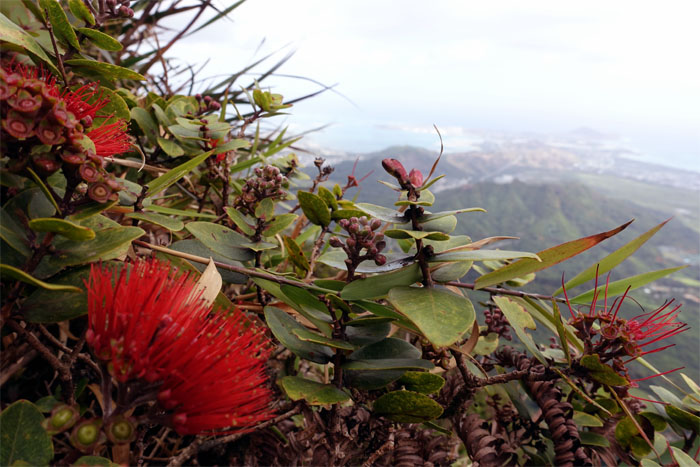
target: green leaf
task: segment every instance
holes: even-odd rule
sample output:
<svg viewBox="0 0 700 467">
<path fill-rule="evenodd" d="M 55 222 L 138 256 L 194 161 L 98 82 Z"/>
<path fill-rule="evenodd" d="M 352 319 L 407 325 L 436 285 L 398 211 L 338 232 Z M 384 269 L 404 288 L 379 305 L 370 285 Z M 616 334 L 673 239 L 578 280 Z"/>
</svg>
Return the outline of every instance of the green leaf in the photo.
<svg viewBox="0 0 700 467">
<path fill-rule="evenodd" d="M 422 224 L 428 222 L 446 217 L 451 216 L 462 213 L 473 212 L 488 212 L 482 208 L 475 207 L 473 208 L 469 208 L 457 210 L 447 211 L 440 212 L 432 214 L 427 213 L 422 216 L 418 218 L 418 222 Z"/>
<path fill-rule="evenodd" d="M 353 217 L 360 217 L 366 215 L 366 213 L 362 211 L 351 209 L 339 209 L 331 212 L 331 219 L 337 221 L 343 219 L 349 219 Z"/>
<path fill-rule="evenodd" d="M 354 320 L 347 323 L 346 336 L 349 342 L 357 346 L 362 346 L 371 344 L 379 341 L 385 338 L 391 331 L 391 319 L 383 317 L 367 317 Z"/>
<path fill-rule="evenodd" d="M 661 432 L 665 430 L 668 424 L 665 418 L 658 414 L 654 412 L 650 412 L 641 412 L 640 415 L 647 419 L 651 423 L 653 427 L 656 432 Z"/>
<path fill-rule="evenodd" d="M 697 416 L 685 410 L 679 408 L 673 405 L 665 405 L 664 407 L 667 414 L 670 418 L 684 428 L 695 432 L 696 433 L 700 433 L 700 417 Z"/>
<path fill-rule="evenodd" d="M 48 290 L 70 292 L 74 293 L 83 291 L 80 288 L 68 285 L 52 284 L 42 281 L 33 277 L 24 271 L 9 265 L 4 264 L 0 264 L 0 276 L 4 279 L 11 278 L 31 285 L 37 287 Z"/>
<path fill-rule="evenodd" d="M 609 283 L 607 287 L 607 292 L 608 296 L 622 295 L 628 287 L 632 290 L 640 287 L 687 267 L 686 265 L 678 267 L 663 269 L 640 274 Z M 589 304 L 593 299 L 596 289 L 592 289 L 571 299 L 570 302 L 576 304 Z M 604 292 L 606 289 L 606 285 L 597 287 L 599 292 Z"/>
<path fill-rule="evenodd" d="M 413 322 L 416 326 L 431 343 L 438 347 L 448 346 L 459 340 L 465 332 L 470 329 L 475 318 L 474 307 L 467 298 L 442 289 L 411 287 L 398 287 L 390 290 L 388 294 L 388 300 L 397 310 Z"/>
<path fill-rule="evenodd" d="M 694 381 L 686 375 L 683 373 L 679 373 L 686 384 L 695 394 L 695 395 L 700 396 L 700 386 Z"/>
<path fill-rule="evenodd" d="M 524 258 L 480 277 L 476 281 L 476 289 L 490 286 L 516 278 L 550 267 L 578 254 L 615 235 L 626 228 L 633 221 L 629 221 L 615 229 L 579 239 L 562 244 L 537 253 L 541 261 L 530 258 Z"/>
<path fill-rule="evenodd" d="M 437 393 L 445 385 L 445 379 L 438 375 L 426 372 L 407 371 L 397 382 L 405 387 L 405 389 L 425 394 Z"/>
<path fill-rule="evenodd" d="M 429 260 L 432 262 L 459 261 L 483 261 L 504 260 L 520 258 L 532 258 L 536 260 L 539 258 L 536 254 L 527 252 L 500 250 L 465 250 L 461 251 L 455 251 L 443 253 L 439 253 Z"/>
<path fill-rule="evenodd" d="M 147 196 L 151 196 L 167 188 L 196 168 L 201 163 L 205 161 L 210 156 L 212 151 L 208 151 L 195 157 L 192 159 L 180 165 L 175 167 L 166 173 L 162 175 L 148 184 L 148 189 Z"/>
<path fill-rule="evenodd" d="M 509 323 L 517 335 L 522 344 L 542 363 L 546 365 L 546 360 L 537 347 L 530 333 L 527 332 L 526 329 L 536 330 L 536 325 L 531 315 L 522 307 L 517 303 L 506 297 L 500 296 L 496 296 L 492 298 L 506 317 Z"/>
<path fill-rule="evenodd" d="M 406 215 L 394 209 L 387 208 L 367 203 L 359 203 L 355 206 L 370 217 L 379 219 L 385 222 L 397 224 L 404 224 L 407 220 Z"/>
<path fill-rule="evenodd" d="M 64 219 L 54 218 L 37 218 L 29 221 L 28 225 L 33 230 L 37 232 L 52 232 L 63 236 L 71 240 L 79 241 L 95 239 L 95 232 L 91 229 L 87 228 Z"/>
<path fill-rule="evenodd" d="M 375 415 L 383 416 L 400 423 L 417 423 L 424 422 L 436 419 L 443 413 L 443 409 L 437 402 L 421 393 L 409 391 L 393 391 L 382 396 L 373 403 L 373 411 Z"/>
<path fill-rule="evenodd" d="M 6 466 L 15 465 L 32 465 L 36 466 L 47 465 L 52 459 L 54 454 L 52 440 L 42 425 L 44 417 L 37 407 L 27 400 L 20 400 L 13 403 L 0 413 L 0 425 L 3 429 L 0 433 L 0 465 Z"/>
<path fill-rule="evenodd" d="M 284 284 L 280 286 L 281 292 L 294 303 L 293 307 L 301 314 L 310 321 L 325 335 L 329 337 L 332 335 L 332 328 L 331 327 L 332 319 L 328 310 L 325 305 L 312 294 L 305 289 Z"/>
<path fill-rule="evenodd" d="M 369 274 L 384 273 L 406 267 L 407 265 L 414 264 L 416 260 L 414 257 L 403 255 L 399 256 L 388 252 L 387 257 L 387 261 L 384 265 L 380 266 L 375 265 L 372 261 L 361 262 L 355 271 L 357 273 Z M 317 261 L 337 269 L 343 270 L 347 270 L 347 266 L 345 262 L 347 255 L 342 249 L 331 248 L 319 257 Z M 315 226 L 316 230 L 321 227 Z M 303 231 L 299 238 L 305 233 Z"/>
<path fill-rule="evenodd" d="M 365 390 L 379 389 L 397 380 L 405 373 L 406 369 L 387 369 L 387 365 L 396 367 L 397 361 L 405 367 L 420 361 L 421 352 L 409 343 L 398 338 L 387 338 L 365 346 L 354 352 L 348 356 L 348 362 L 359 361 L 362 368 L 369 369 L 368 371 L 346 369 L 344 375 L 346 383 L 350 386 Z M 373 361 L 388 360 L 388 362 L 372 364 Z"/>
<path fill-rule="evenodd" d="M 671 450 L 674 458 L 679 467 L 697 467 L 698 463 L 690 456 L 682 450 L 674 446 L 671 446 Z"/>
<path fill-rule="evenodd" d="M 169 156 L 174 157 L 178 157 L 184 155 L 185 153 L 184 149 L 176 142 L 171 139 L 167 139 L 159 136 L 157 138 L 157 142 L 160 148 Z"/>
<path fill-rule="evenodd" d="M 640 463 L 641 467 L 662 467 L 661 465 L 650 459 L 646 458 L 642 459 Z M 694 466 L 690 465 L 693 467 L 696 467 Z"/>
<path fill-rule="evenodd" d="M 460 262 L 440 263 L 432 267 L 431 268 L 431 278 L 435 281 L 441 283 L 459 280 L 467 274 L 472 267 L 473 263 L 472 261 L 458 261 Z"/>
<path fill-rule="evenodd" d="M 499 334 L 491 332 L 484 336 L 480 336 L 476 345 L 472 352 L 477 355 L 489 355 L 498 348 L 499 342 Z"/>
<path fill-rule="evenodd" d="M 218 217 L 213 214 L 203 213 L 199 213 L 195 211 L 177 209 L 153 204 L 144 207 L 145 210 L 150 211 L 157 212 L 162 214 L 166 214 L 186 217 L 201 218 L 209 218 L 214 219 Z"/>
<path fill-rule="evenodd" d="M 135 107 L 130 110 L 131 118 L 135 121 L 148 140 L 151 144 L 155 143 L 159 135 L 159 126 L 148 111 L 140 107 Z"/>
<path fill-rule="evenodd" d="M 323 345 L 333 348 L 352 351 L 357 347 L 347 342 L 322 336 L 309 330 L 304 328 L 305 329 L 295 329 L 291 332 L 302 341 Z"/>
<path fill-rule="evenodd" d="M 294 376 L 286 376 L 279 381 L 287 396 L 294 401 L 304 400 L 310 405 L 319 405 L 334 404 L 350 400 L 350 396 L 346 393 L 334 386 L 329 384 L 325 384 Z"/>
<path fill-rule="evenodd" d="M 29 247 L 29 241 L 23 228 L 5 208 L 0 208 L 0 237 L 13 249 L 25 257 L 29 257 L 32 253 Z"/>
<path fill-rule="evenodd" d="M 40 7 L 47 11 L 49 19 L 55 35 L 77 50 L 81 50 L 77 37 L 73 28 L 69 22 L 65 12 L 60 3 L 56 0 L 39 0 Z"/>
<path fill-rule="evenodd" d="M 239 266 L 243 266 L 238 262 L 234 261 L 224 256 L 214 252 L 205 246 L 199 241 L 195 239 L 187 239 L 174 242 L 169 248 L 173 250 L 205 258 L 211 257 L 214 261 Z M 224 282 L 242 284 L 247 282 L 248 276 L 222 268 L 216 267 Z M 201 273 L 205 270 L 206 265 L 192 261 L 187 263 L 190 264 Z M 174 256 L 168 254 L 168 258 L 173 261 Z"/>
<path fill-rule="evenodd" d="M 84 264 L 101 260 L 105 261 L 120 256 L 133 241 L 146 233 L 138 227 L 128 227 L 118 226 L 97 231 L 94 239 L 80 242 L 66 241 L 55 243 L 56 251 L 50 256 L 44 257 L 35 274 L 42 278 L 59 271 L 64 267 Z M 39 274 L 39 270 L 44 270 L 43 275 Z M 100 216 L 92 216 L 88 221 Z"/>
<path fill-rule="evenodd" d="M 565 283 L 564 288 L 571 289 L 594 278 L 596 274 L 601 275 L 609 271 L 622 262 L 636 251 L 670 220 L 668 219 L 620 248 L 580 273 Z M 563 288 L 561 287 L 552 295 L 556 296 L 563 292 Z"/>
<path fill-rule="evenodd" d="M 304 191 L 299 191 L 297 197 L 302 210 L 311 223 L 325 227 L 326 227 L 330 224 L 331 218 L 328 206 L 322 198 L 312 193 Z"/>
<path fill-rule="evenodd" d="M 230 219 L 234 222 L 237 227 L 246 235 L 251 236 L 255 235 L 255 229 L 250 226 L 244 215 L 239 212 L 239 211 L 232 207 L 225 207 L 225 211 Z"/>
<path fill-rule="evenodd" d="M 597 417 L 593 415 L 583 412 L 578 411 L 574 411 L 573 418 L 574 422 L 578 425 L 582 427 L 599 427 L 603 426 L 603 422 Z"/>
<path fill-rule="evenodd" d="M 144 81 L 146 78 L 133 70 L 108 63 L 85 59 L 70 59 L 65 61 L 65 63 L 74 67 L 90 69 L 113 80 L 123 79 Z"/>
<path fill-rule="evenodd" d="M 596 353 L 591 355 L 586 355 L 581 358 L 580 363 L 582 366 L 590 370 L 590 376 L 598 382 L 611 386 L 628 386 L 629 382 L 627 379 L 621 376 L 610 366 L 601 362 L 599 357 Z"/>
<path fill-rule="evenodd" d="M 435 201 L 435 197 L 430 191 L 426 190 L 422 190 L 420 193 L 421 196 L 418 201 L 414 202 L 407 199 L 407 192 L 402 190 L 400 198 L 394 205 L 397 206 L 408 206 L 412 205 L 419 206 L 432 206 Z"/>
<path fill-rule="evenodd" d="M 272 237 L 279 233 L 283 231 L 293 223 L 298 217 L 297 214 L 287 213 L 275 216 L 273 220 L 267 224 L 267 227 L 263 230 L 262 235 L 266 237 Z"/>
<path fill-rule="evenodd" d="M 367 277 L 362 279 L 358 279 L 351 282 L 344 287 L 341 292 L 341 298 L 348 300 L 373 299 L 386 296 L 392 288 L 411 285 L 421 280 L 422 276 L 418 263 L 415 263 L 404 268 L 387 273 Z"/>
<path fill-rule="evenodd" d="M 326 188 L 322 186 L 318 186 L 318 194 L 324 201 L 333 211 L 338 210 L 338 203 L 336 198 L 331 191 Z"/>
<path fill-rule="evenodd" d="M 143 221 L 163 227 L 171 231 L 180 231 L 184 229 L 184 223 L 181 221 L 161 214 L 144 212 L 140 212 L 138 213 L 135 212 L 131 213 L 127 213 L 126 217 Z"/>
<path fill-rule="evenodd" d="M 380 372 L 396 370 L 406 370 L 417 369 L 432 370 L 435 366 L 430 361 L 419 359 L 391 359 L 386 358 L 382 359 L 362 360 L 352 360 L 343 364 L 342 368 L 347 371 L 361 371 L 366 372 L 375 371 Z"/>
<path fill-rule="evenodd" d="M 250 242 L 249 239 L 232 230 L 227 227 L 209 222 L 198 221 L 188 223 L 185 227 L 194 237 L 211 250 L 233 260 L 241 261 L 245 261 L 253 259 L 254 255 L 250 249 L 243 247 L 243 245 Z"/>
<path fill-rule="evenodd" d="M 87 313 L 87 296 L 84 281 L 88 279 L 90 274 L 90 267 L 83 267 L 69 271 L 52 279 L 56 284 L 77 289 L 83 293 L 76 293 L 72 291 L 55 291 L 40 289 L 33 292 L 22 305 L 22 314 L 25 320 L 34 323 L 52 323 L 64 321 L 78 317 Z M 108 265 L 121 263 L 105 263 Z"/>
<path fill-rule="evenodd" d="M 432 232 L 428 231 L 420 231 L 400 229 L 390 229 L 385 232 L 386 236 L 390 238 L 401 239 L 406 239 L 410 238 L 417 239 L 425 239 L 437 241 L 444 241 L 450 239 L 449 235 L 442 232 L 436 231 Z"/>
<path fill-rule="evenodd" d="M 651 447 L 641 438 L 639 430 L 637 426 L 638 425 L 644 430 L 646 437 L 650 439 L 654 439 L 654 429 L 650 422 L 645 418 L 638 415 L 635 418 L 637 423 L 629 415 L 618 422 L 615 431 L 615 438 L 622 447 L 631 447 L 635 454 L 647 455 L 651 451 Z M 635 438 L 638 440 L 635 443 Z"/>
<path fill-rule="evenodd" d="M 88 7 L 85 4 L 83 0 L 68 0 L 68 5 L 71 12 L 76 18 L 81 20 L 85 22 L 86 24 L 95 25 L 96 23 L 95 19 Z"/>
<path fill-rule="evenodd" d="M 88 28 L 78 28 L 77 30 L 85 36 L 96 46 L 101 49 L 109 51 L 118 51 L 124 49 L 120 42 L 109 35 L 94 29 Z"/>
<path fill-rule="evenodd" d="M 283 242 L 287 250 L 289 260 L 298 268 L 305 272 L 306 272 L 310 269 L 310 265 L 304 253 L 296 242 L 291 237 L 283 236 Z"/>
<path fill-rule="evenodd" d="M 79 207 L 79 210 L 67 218 L 68 220 L 73 221 L 81 221 L 87 219 L 104 211 L 116 205 L 119 201 L 113 201 L 105 203 L 101 203 L 93 201 Z"/>
<path fill-rule="evenodd" d="M 273 218 L 275 206 L 273 200 L 269 198 L 265 198 L 259 202 L 255 209 L 254 215 L 259 219 L 267 220 Z"/>
<path fill-rule="evenodd" d="M 579 432 L 580 439 L 582 444 L 592 446 L 605 447 L 609 447 L 610 443 L 608 439 L 604 436 L 600 434 L 594 432 L 586 431 Z"/>
<path fill-rule="evenodd" d="M 55 66 L 36 40 L 28 33 L 14 23 L 8 18 L 4 14 L 0 13 L 0 40 L 22 47 L 32 54 L 42 59 L 55 75 L 61 74 Z"/>
<path fill-rule="evenodd" d="M 278 340 L 288 349 L 300 357 L 317 363 L 324 364 L 329 362 L 334 354 L 331 349 L 325 346 L 303 341 L 296 336 L 293 332 L 295 330 L 303 330 L 305 328 L 281 309 L 270 306 L 265 306 L 264 312 L 267 325 Z"/>
</svg>

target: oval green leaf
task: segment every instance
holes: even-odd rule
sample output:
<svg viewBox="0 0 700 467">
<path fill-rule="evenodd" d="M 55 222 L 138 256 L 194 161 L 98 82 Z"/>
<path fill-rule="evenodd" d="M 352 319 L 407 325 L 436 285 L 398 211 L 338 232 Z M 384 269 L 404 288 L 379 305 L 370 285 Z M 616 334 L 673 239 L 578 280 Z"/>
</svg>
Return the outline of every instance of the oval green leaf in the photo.
<svg viewBox="0 0 700 467">
<path fill-rule="evenodd" d="M 171 231 L 180 231 L 184 229 L 184 224 L 181 220 L 172 218 L 161 214 L 144 212 L 133 213 L 128 213 L 126 217 L 139 220 L 160 226 Z"/>
<path fill-rule="evenodd" d="M 249 243 L 249 239 L 224 226 L 208 222 L 196 221 L 188 223 L 185 228 L 198 240 L 208 248 L 217 253 L 230 259 L 241 261 L 245 261 L 253 259 L 254 255 L 250 249 L 243 247 L 243 244 Z"/>
<path fill-rule="evenodd" d="M 390 290 L 388 294 L 388 300 L 396 309 L 414 323 L 427 339 L 437 347 L 449 346 L 459 340 L 471 327 L 475 318 L 475 313 L 473 305 L 467 298 L 442 289 L 413 287 L 398 287 Z"/>
<path fill-rule="evenodd" d="M 334 404 L 347 401 L 351 398 L 349 395 L 331 384 L 324 384 L 299 377 L 293 376 L 286 376 L 279 381 L 287 396 L 294 401 L 304 400 L 310 405 L 319 405 Z"/>
<path fill-rule="evenodd" d="M 383 416 L 400 423 L 420 423 L 436 419 L 443 413 L 443 409 L 437 402 L 423 394 L 411 391 L 393 391 L 382 396 L 373 403 L 373 411 L 376 415 Z"/>
<path fill-rule="evenodd" d="M 411 285 L 421 280 L 422 276 L 418 263 L 415 263 L 402 269 L 357 280 L 351 282 L 344 287 L 341 292 L 341 298 L 348 300 L 371 299 L 383 297 L 387 295 L 392 288 Z"/>
<path fill-rule="evenodd" d="M 0 465 L 6 466 L 15 465 L 32 465 L 36 466 L 47 465 L 53 457 L 53 446 L 51 437 L 42 426 L 44 417 L 38 408 L 28 401 L 20 400 L 13 403 L 0 413 L 0 425 L 3 429 L 0 433 Z"/>
<path fill-rule="evenodd" d="M 319 196 L 309 192 L 303 191 L 299 191 L 297 197 L 302 210 L 311 223 L 325 227 L 330 224 L 331 218 L 329 209 L 325 201 Z"/>
<path fill-rule="evenodd" d="M 109 35 L 94 29 L 88 28 L 78 28 L 77 30 L 85 36 L 96 46 L 101 49 L 109 51 L 118 51 L 124 49 L 120 42 Z"/>
<path fill-rule="evenodd" d="M 56 0 L 39 0 L 40 7 L 46 11 L 54 33 L 57 37 L 77 50 L 81 50 L 77 37 L 73 28 L 69 22 L 66 14 L 61 4 Z"/>
<path fill-rule="evenodd" d="M 90 69 L 113 80 L 122 79 L 126 79 L 144 81 L 146 78 L 142 75 L 130 69 L 107 63 L 84 59 L 71 59 L 65 61 L 65 63 L 74 67 Z"/>
<path fill-rule="evenodd" d="M 408 371 L 398 380 L 398 383 L 403 385 L 408 390 L 426 394 L 438 393 L 445 383 L 445 379 L 436 374 L 426 372 Z"/>
<path fill-rule="evenodd" d="M 293 330 L 304 330 L 304 327 L 281 309 L 267 305 L 264 310 L 265 317 L 267 325 L 278 340 L 289 350 L 300 357 L 317 363 L 324 364 L 329 362 L 334 354 L 332 350 L 325 346 L 303 341 L 294 334 Z"/>
</svg>

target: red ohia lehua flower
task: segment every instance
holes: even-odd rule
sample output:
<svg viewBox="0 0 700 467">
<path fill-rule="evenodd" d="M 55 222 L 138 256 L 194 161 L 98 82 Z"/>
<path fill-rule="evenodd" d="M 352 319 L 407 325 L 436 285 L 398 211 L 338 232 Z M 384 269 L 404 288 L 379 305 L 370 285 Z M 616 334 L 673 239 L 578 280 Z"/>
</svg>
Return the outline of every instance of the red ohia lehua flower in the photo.
<svg viewBox="0 0 700 467">
<path fill-rule="evenodd" d="M 3 154 L 11 154 L 9 169 L 20 173 L 30 162 L 34 169 L 42 175 L 47 176 L 63 167 L 68 182 L 76 184 L 82 181 L 88 184 L 88 196 L 96 201 L 104 202 L 117 197 L 113 190 L 119 190 L 120 184 L 113 188 L 114 177 L 103 169 L 103 158 L 114 156 L 129 150 L 130 144 L 125 122 L 118 120 L 110 124 L 99 126 L 94 124 L 96 120 L 110 117 L 96 114 L 110 102 L 101 94 L 98 83 L 88 83 L 74 90 L 59 87 L 54 77 L 42 69 L 11 62 L 2 64 L 0 68 L 0 139 Z M 82 178 L 78 167 L 85 163 L 99 174 L 97 181 Z M 101 186 L 110 186 L 108 190 L 92 188 L 91 184 L 101 182 Z M 46 146 L 44 151 L 38 151 L 42 145 Z"/>
<path fill-rule="evenodd" d="M 119 272 L 97 265 L 92 265 L 88 291 L 89 328 L 85 338 L 97 357 L 110 367 L 110 373 L 121 385 L 142 385 L 137 403 L 143 403 L 145 394 L 151 394 L 150 402 L 157 402 L 158 421 L 171 425 L 180 435 L 201 433 L 243 431 L 273 416 L 271 408 L 272 393 L 267 384 L 265 366 L 271 347 L 262 329 L 247 319 L 240 310 L 216 311 L 199 299 L 194 281 L 186 274 L 177 275 L 177 270 L 155 260 L 140 260 L 132 265 L 125 265 Z"/>
<path fill-rule="evenodd" d="M 670 373 L 682 369 L 678 368 L 635 380 L 629 378 L 626 364 L 642 356 L 661 351 L 674 346 L 676 344 L 669 344 L 654 348 L 647 347 L 678 334 L 688 329 L 688 324 L 676 321 L 681 308 L 680 304 L 673 306 L 674 300 L 668 301 L 655 310 L 627 319 L 622 318 L 619 314 L 622 305 L 631 287 L 628 287 L 623 295 L 614 299 L 610 307 L 607 306 L 608 300 L 609 275 L 604 290 L 604 299 L 602 309 L 597 306 L 600 292 L 596 273 L 595 293 L 587 313 L 576 311 L 572 308 L 565 287 L 564 292 L 572 317 L 569 322 L 576 330 L 577 336 L 583 340 L 585 354 L 597 354 L 603 362 L 609 362 L 614 369 L 626 377 L 634 387 L 639 381 Z"/>
</svg>

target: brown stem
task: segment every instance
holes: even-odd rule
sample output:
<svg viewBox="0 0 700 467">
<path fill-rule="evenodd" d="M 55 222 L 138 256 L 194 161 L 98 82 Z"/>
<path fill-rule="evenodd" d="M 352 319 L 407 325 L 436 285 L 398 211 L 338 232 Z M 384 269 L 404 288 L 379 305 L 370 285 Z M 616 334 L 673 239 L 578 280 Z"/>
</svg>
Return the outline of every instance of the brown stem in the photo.
<svg viewBox="0 0 700 467">
<path fill-rule="evenodd" d="M 329 230 L 328 226 L 323 227 L 318 238 L 313 245 L 311 253 L 309 262 L 310 266 L 305 279 L 309 279 L 313 273 L 315 263 L 319 255 L 320 250 L 323 245 L 324 238 L 326 234 Z"/>
<path fill-rule="evenodd" d="M 68 86 L 68 81 L 66 73 L 64 67 L 62 58 L 58 50 L 56 40 L 53 31 L 53 27 L 48 19 L 44 24 L 48 30 L 52 45 L 57 61 L 59 70 L 63 79 L 64 85 Z M 44 9 L 45 18 L 49 18 L 48 11 Z"/>
<path fill-rule="evenodd" d="M 445 282 L 445 285 L 473 290 L 477 290 L 491 293 L 492 294 L 514 296 L 523 298 L 527 297 L 530 298 L 546 300 L 555 300 L 558 302 L 566 303 L 566 299 L 555 297 L 548 295 L 539 294 L 513 290 L 503 288 L 489 287 L 477 288 L 477 285 L 473 283 L 463 283 L 456 281 Z"/>
<path fill-rule="evenodd" d="M 72 405 L 75 403 L 72 376 L 69 366 L 63 363 L 45 346 L 41 342 L 34 334 L 23 327 L 17 322 L 13 320 L 7 320 L 9 326 L 26 340 L 58 373 L 62 382 L 65 400 L 68 405 Z"/>
</svg>

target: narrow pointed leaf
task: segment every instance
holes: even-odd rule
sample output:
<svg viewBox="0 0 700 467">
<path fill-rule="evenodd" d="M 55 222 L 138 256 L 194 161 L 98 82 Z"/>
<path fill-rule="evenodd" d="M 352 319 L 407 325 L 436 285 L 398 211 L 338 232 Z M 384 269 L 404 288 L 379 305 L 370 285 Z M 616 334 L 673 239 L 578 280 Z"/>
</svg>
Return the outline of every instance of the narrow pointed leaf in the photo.
<svg viewBox="0 0 700 467">
<path fill-rule="evenodd" d="M 64 219 L 52 218 L 37 218 L 29 221 L 28 225 L 33 230 L 37 232 L 52 232 L 60 235 L 72 240 L 80 241 L 93 239 L 95 236 L 95 232 L 91 229 L 74 223 Z"/>
<path fill-rule="evenodd" d="M 601 275 L 606 273 L 622 262 L 636 251 L 667 223 L 672 219 L 668 219 L 648 231 L 607 256 L 574 277 L 565 283 L 564 287 L 571 289 L 592 279 L 595 278 L 596 272 Z M 563 288 L 561 287 L 552 295 L 556 296 L 563 292 Z"/>
<path fill-rule="evenodd" d="M 205 161 L 212 153 L 212 151 L 208 151 L 172 169 L 149 183 L 148 188 L 147 196 L 151 196 L 167 188 L 196 168 L 201 163 Z"/>
<path fill-rule="evenodd" d="M 346 393 L 334 386 L 329 384 L 324 384 L 295 376 L 287 376 L 278 381 L 287 395 L 293 401 L 304 400 L 310 405 L 318 405 L 333 404 L 348 401 L 351 397 Z"/>
<path fill-rule="evenodd" d="M 74 292 L 79 293 L 83 291 L 77 287 L 69 285 L 51 284 L 35 278 L 26 272 L 12 266 L 4 264 L 0 264 L 0 275 L 4 279 L 14 279 L 34 286 L 53 291 Z"/>
<path fill-rule="evenodd" d="M 559 245 L 537 253 L 541 261 L 530 258 L 525 258 L 498 269 L 481 277 L 476 280 L 476 288 L 479 289 L 520 277 L 530 273 L 545 269 L 581 253 L 624 230 L 632 221 L 630 221 L 614 229 L 587 237 L 582 238 Z"/>
<path fill-rule="evenodd" d="M 440 261 L 438 262 L 465 261 L 484 261 L 503 260 L 521 258 L 531 258 L 537 260 L 538 258 L 537 254 L 526 252 L 502 250 L 467 250 L 465 251 L 454 251 L 436 254 L 430 261 L 433 262 Z"/>
<path fill-rule="evenodd" d="M 678 267 L 663 269 L 640 274 L 624 279 L 609 283 L 607 291 L 608 296 L 622 295 L 629 286 L 631 290 L 635 289 L 687 267 L 686 265 Z M 570 302 L 576 304 L 587 304 L 592 301 L 596 290 L 594 288 L 571 299 Z M 599 292 L 605 292 L 605 285 L 597 287 Z"/>
</svg>

